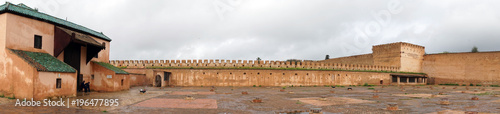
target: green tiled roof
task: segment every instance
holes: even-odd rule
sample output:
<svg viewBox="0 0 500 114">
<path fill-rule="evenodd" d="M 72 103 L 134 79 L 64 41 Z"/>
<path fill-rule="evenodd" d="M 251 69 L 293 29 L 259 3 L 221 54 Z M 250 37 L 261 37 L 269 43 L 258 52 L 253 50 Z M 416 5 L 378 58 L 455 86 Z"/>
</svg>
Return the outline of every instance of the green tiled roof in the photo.
<svg viewBox="0 0 500 114">
<path fill-rule="evenodd" d="M 38 12 L 38 10 L 37 9 L 33 9 L 23 4 L 22 3 L 17 5 L 7 2 L 6 3 L 0 6 L 0 13 L 9 12 L 15 13 L 16 14 L 20 14 L 20 15 L 29 17 L 55 24 L 56 25 L 65 27 L 77 30 L 94 36 L 100 38 L 104 40 L 110 41 L 112 40 L 100 32 L 95 31 L 80 25 L 61 19 L 44 13 Z"/>
<path fill-rule="evenodd" d="M 23 59 L 32 66 L 36 68 L 38 70 L 36 71 L 53 72 L 75 72 L 77 71 L 67 64 L 61 61 L 47 53 L 33 52 L 9 49 Z"/>
<path fill-rule="evenodd" d="M 123 70 L 112 65 L 108 63 L 100 62 L 92 61 L 95 63 L 108 69 L 113 71 L 117 74 L 129 74 L 128 72 L 124 71 Z"/>
</svg>

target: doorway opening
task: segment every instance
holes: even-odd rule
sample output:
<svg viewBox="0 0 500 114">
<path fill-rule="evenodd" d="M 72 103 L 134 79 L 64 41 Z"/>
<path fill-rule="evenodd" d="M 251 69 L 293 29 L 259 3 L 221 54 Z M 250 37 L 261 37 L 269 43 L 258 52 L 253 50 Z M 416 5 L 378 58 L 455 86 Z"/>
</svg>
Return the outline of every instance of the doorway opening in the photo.
<svg viewBox="0 0 500 114">
<path fill-rule="evenodd" d="M 161 87 L 161 76 L 160 75 L 156 75 L 155 82 L 155 87 Z"/>
</svg>

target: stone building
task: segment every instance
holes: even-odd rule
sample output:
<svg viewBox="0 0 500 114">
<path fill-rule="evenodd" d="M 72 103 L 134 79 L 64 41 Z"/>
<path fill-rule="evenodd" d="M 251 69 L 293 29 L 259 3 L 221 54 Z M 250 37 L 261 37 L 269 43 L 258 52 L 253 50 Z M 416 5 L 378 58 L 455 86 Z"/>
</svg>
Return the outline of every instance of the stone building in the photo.
<svg viewBox="0 0 500 114">
<path fill-rule="evenodd" d="M 109 64 L 109 49 L 111 39 L 103 34 L 74 23 L 40 12 L 23 4 L 14 4 L 7 2 L 0 6 L 0 94 L 9 97 L 42 99 L 47 98 L 73 96 L 77 95 L 77 91 L 81 89 L 80 84 L 83 80 L 90 82 L 91 89 L 97 91 L 114 91 L 128 89 L 128 73 Z"/>
</svg>

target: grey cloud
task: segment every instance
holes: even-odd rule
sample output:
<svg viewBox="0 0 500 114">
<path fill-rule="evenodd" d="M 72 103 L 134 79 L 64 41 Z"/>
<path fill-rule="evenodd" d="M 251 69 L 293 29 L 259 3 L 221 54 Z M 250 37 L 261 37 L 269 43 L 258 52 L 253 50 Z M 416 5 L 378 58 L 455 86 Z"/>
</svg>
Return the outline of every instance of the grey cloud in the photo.
<svg viewBox="0 0 500 114">
<path fill-rule="evenodd" d="M 57 0 L 47 0 L 57 2 L 59 10 L 53 12 L 56 17 L 64 18 L 97 31 L 102 31 L 113 40 L 111 44 L 111 59 L 253 59 L 260 57 L 265 60 L 305 59 L 312 60 L 321 60 L 327 53 L 332 57 L 337 57 L 371 53 L 371 45 L 403 41 L 425 46 L 427 53 L 437 53 L 445 51 L 458 52 L 469 51 L 474 46 L 478 46 L 480 51 L 490 51 L 499 50 L 500 37 L 499 1 L 481 0 L 440 1 L 432 0 L 419 1 L 407 0 L 401 0 L 400 5 L 403 9 L 399 14 L 391 14 L 391 22 L 380 28 L 380 33 L 370 36 L 366 39 L 355 39 L 362 33 L 366 34 L 366 26 L 371 23 L 378 23 L 372 12 L 379 12 L 387 9 L 391 0 L 377 0 L 373 1 L 357 0 L 250 0 L 243 1 L 233 0 L 183 0 L 123 1 L 103 1 L 97 0 L 75 1 L 66 2 Z M 26 1 L 19 1 L 31 6 L 41 7 L 47 4 L 42 1 Z"/>
</svg>

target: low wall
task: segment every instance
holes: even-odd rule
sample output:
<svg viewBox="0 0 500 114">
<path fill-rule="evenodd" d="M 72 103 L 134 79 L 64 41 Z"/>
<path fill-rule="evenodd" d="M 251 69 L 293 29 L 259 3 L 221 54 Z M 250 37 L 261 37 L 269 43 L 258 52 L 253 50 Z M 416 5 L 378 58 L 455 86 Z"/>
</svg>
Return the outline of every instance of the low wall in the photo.
<svg viewBox="0 0 500 114">
<path fill-rule="evenodd" d="M 144 74 L 129 74 L 130 86 L 143 86 L 148 85 L 146 75 Z"/>
<path fill-rule="evenodd" d="M 97 64 L 91 64 L 94 69 L 94 78 L 90 80 L 90 89 L 94 91 L 99 91 L 99 92 L 103 91 L 105 92 L 126 90 L 130 88 L 129 74 L 115 74 L 115 72 L 107 69 Z"/>
<path fill-rule="evenodd" d="M 459 53 L 437 54 L 429 54 L 424 56 L 423 67 L 423 72 L 427 74 L 431 78 L 430 82 L 437 84 L 451 83 L 456 84 L 465 84 L 467 85 L 471 83 L 474 84 L 500 84 L 500 52 L 479 52 L 477 53 Z"/>
<path fill-rule="evenodd" d="M 146 76 L 151 80 L 155 80 L 156 75 L 160 76 L 162 85 L 160 86 L 168 86 L 172 85 L 177 86 L 255 86 L 292 86 L 290 85 L 299 86 L 308 86 L 339 85 L 363 85 L 364 83 L 380 85 L 379 84 L 382 79 L 385 85 L 390 84 L 391 80 L 390 73 L 364 72 L 336 71 L 327 71 L 305 70 L 244 70 L 222 69 L 143 69 L 153 71 L 152 76 Z M 164 72 L 171 72 L 170 79 L 164 80 Z"/>
</svg>

